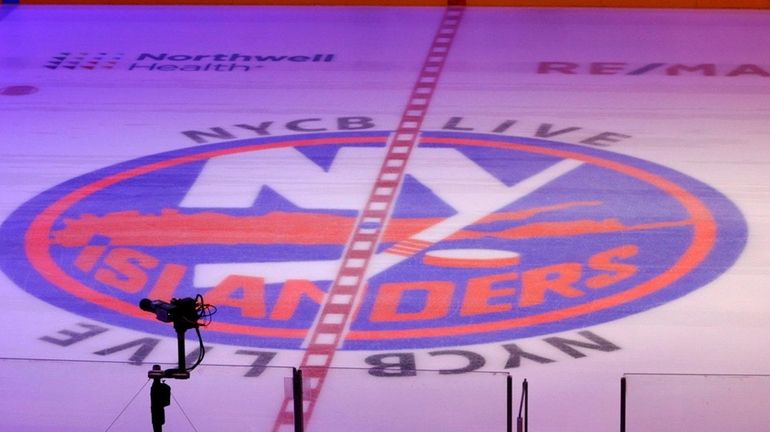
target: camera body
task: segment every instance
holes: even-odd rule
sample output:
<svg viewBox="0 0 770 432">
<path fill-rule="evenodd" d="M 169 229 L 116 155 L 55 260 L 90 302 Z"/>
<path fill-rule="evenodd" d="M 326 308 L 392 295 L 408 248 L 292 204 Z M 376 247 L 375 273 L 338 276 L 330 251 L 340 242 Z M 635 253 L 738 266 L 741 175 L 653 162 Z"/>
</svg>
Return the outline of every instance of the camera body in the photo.
<svg viewBox="0 0 770 432">
<path fill-rule="evenodd" d="M 200 318 L 198 301 L 192 298 L 173 299 L 169 302 L 158 300 L 152 300 L 145 298 L 140 301 L 139 305 L 142 310 L 149 312 L 155 313 L 157 319 L 162 322 L 173 323 L 176 330 L 184 330 L 198 327 L 198 321 Z"/>
</svg>

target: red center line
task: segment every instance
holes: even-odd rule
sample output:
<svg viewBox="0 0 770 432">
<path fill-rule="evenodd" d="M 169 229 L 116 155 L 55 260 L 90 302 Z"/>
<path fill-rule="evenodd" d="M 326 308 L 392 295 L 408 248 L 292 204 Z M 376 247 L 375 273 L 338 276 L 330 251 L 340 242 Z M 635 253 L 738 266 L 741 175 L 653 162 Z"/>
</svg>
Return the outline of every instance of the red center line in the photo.
<svg viewBox="0 0 770 432">
<path fill-rule="evenodd" d="M 403 182 L 403 177 L 409 157 L 417 142 L 422 125 L 452 44 L 464 13 L 462 5 L 450 6 L 445 11 L 400 120 L 396 132 L 392 135 L 386 155 L 365 206 L 358 219 L 343 254 L 342 263 L 319 314 L 315 325 L 308 333 L 307 346 L 300 365 L 304 378 L 309 385 L 309 393 L 304 402 L 304 422 L 308 423 L 312 414 L 337 349 L 342 344 L 345 332 L 353 313 L 353 308 L 365 285 L 366 270 L 379 242 L 394 202 Z M 284 399 L 279 413 L 274 423 L 273 432 L 293 431 L 294 422 L 292 398 L 288 395 Z"/>
</svg>

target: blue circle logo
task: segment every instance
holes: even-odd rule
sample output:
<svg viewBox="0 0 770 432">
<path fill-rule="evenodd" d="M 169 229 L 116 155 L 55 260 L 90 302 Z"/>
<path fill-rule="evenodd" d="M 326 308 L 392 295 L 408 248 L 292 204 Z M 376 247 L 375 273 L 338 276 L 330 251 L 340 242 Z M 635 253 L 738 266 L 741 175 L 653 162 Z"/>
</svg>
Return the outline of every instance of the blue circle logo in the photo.
<svg viewBox="0 0 770 432">
<path fill-rule="evenodd" d="M 298 135 L 228 142 L 153 155 L 95 171 L 51 188 L 21 206 L 2 224 L 2 269 L 22 288 L 48 302 L 92 319 L 164 335 L 169 330 L 137 306 L 141 298 L 169 300 L 201 294 L 220 309 L 207 338 L 229 344 L 299 349 L 314 327 L 331 323 L 319 322 L 320 310 L 344 305 L 352 312 L 344 324 L 342 349 L 368 350 L 461 345 L 508 340 L 590 326 L 634 314 L 678 298 L 712 281 L 734 263 L 746 243 L 747 229 L 742 214 L 725 196 L 706 184 L 663 166 L 606 151 L 537 139 L 448 132 L 423 132 L 418 145 L 404 161 L 403 174 L 389 178 L 385 160 L 389 132 Z M 385 220 L 367 220 L 374 195 L 390 202 Z M 358 287 L 348 295 L 329 295 L 333 283 Z M 361 241 L 353 230 L 377 232 L 373 240 Z M 368 259 L 355 260 L 358 251 L 370 251 Z M 359 267 L 358 273 L 344 273 L 343 268 Z"/>
</svg>

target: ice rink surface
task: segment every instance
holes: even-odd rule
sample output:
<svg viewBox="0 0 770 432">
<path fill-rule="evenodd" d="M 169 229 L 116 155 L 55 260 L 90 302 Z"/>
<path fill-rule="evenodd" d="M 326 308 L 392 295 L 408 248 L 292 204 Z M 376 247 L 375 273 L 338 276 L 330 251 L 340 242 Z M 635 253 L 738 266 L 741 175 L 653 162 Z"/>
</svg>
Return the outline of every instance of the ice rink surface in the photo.
<svg viewBox="0 0 770 432">
<path fill-rule="evenodd" d="M 291 367 L 322 367 L 308 389 L 309 430 L 502 430 L 505 424 L 505 375 L 530 383 L 530 426 L 535 432 L 610 431 L 619 428 L 620 378 L 627 374 L 719 374 L 714 376 L 629 375 L 629 431 L 724 430 L 717 419 L 704 414 L 693 394 L 719 394 L 708 402 L 741 418 L 740 431 L 765 431 L 769 350 L 770 186 L 770 16 L 769 12 L 605 9 L 299 7 L 85 7 L 0 6 L 0 287 L 4 302 L 0 368 L 4 391 L 0 430 L 149 430 L 146 372 L 152 364 L 176 361 L 174 330 L 137 306 L 141 297 L 166 301 L 199 294 L 220 309 L 202 333 L 208 349 L 206 360 L 189 381 L 170 382 L 177 398 L 169 409 L 168 430 L 281 430 L 285 379 Z M 686 411 L 685 420 L 665 420 Z"/>
</svg>

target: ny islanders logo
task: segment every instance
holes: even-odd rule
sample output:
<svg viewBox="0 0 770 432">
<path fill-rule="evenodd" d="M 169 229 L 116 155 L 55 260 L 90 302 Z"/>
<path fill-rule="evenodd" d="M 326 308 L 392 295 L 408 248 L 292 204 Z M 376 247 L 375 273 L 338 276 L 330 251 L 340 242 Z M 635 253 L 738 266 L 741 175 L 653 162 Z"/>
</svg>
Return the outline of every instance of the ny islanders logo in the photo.
<svg viewBox="0 0 770 432">
<path fill-rule="evenodd" d="M 220 309 L 207 337 L 222 343 L 292 349 L 307 347 L 309 338 L 352 351 L 447 346 L 510 340 L 589 326 L 635 314 L 673 300 L 709 283 L 733 264 L 746 242 L 746 227 L 742 215 L 730 201 L 708 185 L 660 165 L 600 150 L 537 139 L 451 132 L 423 132 L 416 147 L 400 151 L 387 132 L 344 132 L 232 141 L 144 157 L 84 175 L 47 190 L 22 206 L 2 225 L 2 269 L 20 287 L 46 301 L 95 320 L 161 334 L 169 329 L 136 306 L 141 298 L 165 299 L 202 295 Z"/>
</svg>

